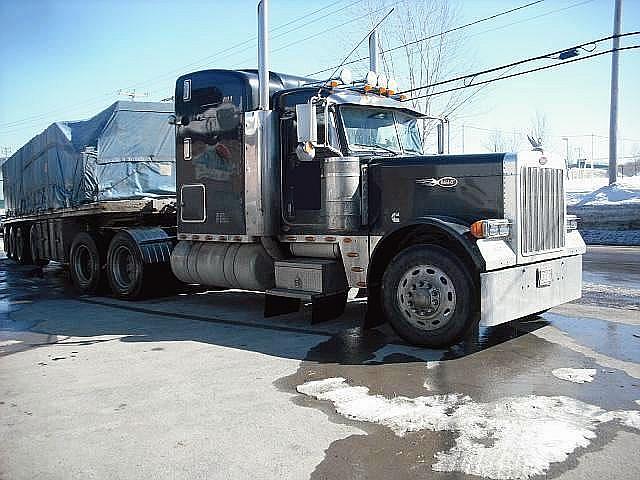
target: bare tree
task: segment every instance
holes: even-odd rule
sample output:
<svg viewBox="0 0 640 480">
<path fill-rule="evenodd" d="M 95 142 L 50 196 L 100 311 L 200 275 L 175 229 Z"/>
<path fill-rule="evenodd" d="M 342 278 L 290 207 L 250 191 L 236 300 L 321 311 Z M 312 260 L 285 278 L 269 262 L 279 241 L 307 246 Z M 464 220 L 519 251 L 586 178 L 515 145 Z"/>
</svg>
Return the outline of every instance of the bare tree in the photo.
<svg viewBox="0 0 640 480">
<path fill-rule="evenodd" d="M 489 133 L 487 140 L 483 143 L 486 149 L 492 152 L 516 152 L 520 146 L 520 140 L 519 135 L 515 132 L 512 134 L 509 133 L 505 134 L 498 130 L 494 130 Z"/>
<path fill-rule="evenodd" d="M 545 114 L 538 111 L 536 111 L 535 117 L 531 118 L 530 126 L 527 133 L 529 137 L 530 137 L 541 146 L 548 146 L 550 142 L 550 138 L 549 129 L 547 118 Z"/>
<path fill-rule="evenodd" d="M 374 25 L 387 9 L 395 8 L 394 12 L 378 28 L 379 47 L 382 51 L 402 45 L 406 46 L 382 55 L 382 70 L 388 78 L 396 78 L 399 82 L 401 90 L 413 89 L 449 78 L 469 67 L 467 58 L 465 63 L 460 62 L 464 39 L 461 33 L 456 32 L 445 35 L 441 33 L 457 25 L 458 9 L 455 1 L 433 0 L 406 0 L 402 1 L 382 0 L 368 0 L 365 7 L 372 12 L 370 24 Z M 410 101 L 414 108 L 433 116 L 447 116 L 449 112 L 455 109 L 468 97 L 463 90 L 433 97 L 429 95 L 437 91 L 439 87 L 430 87 L 414 92 L 414 97 L 421 96 Z M 434 124 L 424 122 L 425 130 Z"/>
</svg>

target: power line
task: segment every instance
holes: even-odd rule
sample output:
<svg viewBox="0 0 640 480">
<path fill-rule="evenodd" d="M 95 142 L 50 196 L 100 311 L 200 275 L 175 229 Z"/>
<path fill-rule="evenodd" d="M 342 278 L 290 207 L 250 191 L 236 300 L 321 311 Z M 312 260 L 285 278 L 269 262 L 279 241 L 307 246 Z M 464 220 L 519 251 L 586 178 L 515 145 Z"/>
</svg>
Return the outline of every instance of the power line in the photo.
<svg viewBox="0 0 640 480">
<path fill-rule="evenodd" d="M 4 128 L 17 127 L 18 125 L 31 124 L 36 121 L 39 122 L 51 115 L 64 110 L 67 111 L 81 107 L 95 104 L 113 96 L 117 90 L 114 90 L 80 102 L 51 110 L 17 120 L 0 124 L 0 128 Z M 191 66 L 200 64 L 204 60 L 210 59 L 220 54 L 225 53 L 254 41 L 257 37 L 255 36 L 250 39 L 243 41 L 221 50 L 209 56 L 200 59 L 184 66 L 148 80 L 131 85 L 131 87 L 136 87 L 149 84 L 151 82 L 180 71 Z M 309 13 L 297 17 L 283 24 L 274 27 L 271 32 L 280 30 L 288 26 L 308 18 L 322 11 L 341 3 L 342 0 L 336 0 Z M 342 10 L 361 2 L 363 0 L 357 0 L 338 10 Z"/>
<path fill-rule="evenodd" d="M 640 45 L 634 46 L 624 47 L 617 49 L 612 49 L 583 57 L 576 58 L 571 60 L 567 60 L 561 63 L 544 66 L 513 74 L 507 75 L 492 79 L 445 90 L 422 95 L 410 98 L 402 101 L 408 101 L 451 92 L 475 86 L 498 81 L 519 76 L 522 75 L 539 71 L 564 65 L 571 63 L 588 59 L 617 51 L 622 51 L 640 48 Z"/>
<path fill-rule="evenodd" d="M 500 12 L 490 16 L 478 19 L 472 22 L 452 28 L 448 30 L 409 42 L 405 44 L 390 48 L 381 52 L 382 54 L 394 51 L 407 46 L 419 43 L 433 38 L 440 37 L 453 32 L 459 30 L 484 22 L 494 19 L 499 17 L 543 2 L 545 0 L 538 0 L 504 11 Z M 336 67 L 332 66 L 316 72 L 311 73 L 305 76 L 312 76 L 331 71 Z M 369 56 L 365 56 L 345 63 L 344 65 L 348 65 L 369 59 Z"/>
<path fill-rule="evenodd" d="M 614 36 L 610 36 L 584 43 L 534 57 L 532 57 L 508 64 L 465 75 L 460 76 L 450 79 L 432 83 L 432 84 L 416 87 L 399 92 L 399 94 L 405 94 L 441 85 L 471 78 L 472 80 L 481 75 L 498 71 L 517 66 L 534 61 L 545 59 L 553 59 L 550 57 L 572 50 L 580 49 L 586 46 L 603 42 L 614 38 Z M 631 36 L 640 34 L 640 30 L 619 35 L 619 37 Z M 562 64 L 570 63 L 577 60 L 589 58 L 596 55 L 590 55 L 585 57 L 581 57 L 577 59 L 563 61 Z M 561 64 L 555 64 L 539 68 L 540 70 L 556 66 Z M 487 82 L 479 82 L 472 84 L 466 85 L 466 87 L 483 84 Z M 498 78 L 501 79 L 519 75 L 520 73 Z M 414 99 L 423 97 L 411 97 Z M 610 51 L 602 53 L 610 53 Z"/>
</svg>

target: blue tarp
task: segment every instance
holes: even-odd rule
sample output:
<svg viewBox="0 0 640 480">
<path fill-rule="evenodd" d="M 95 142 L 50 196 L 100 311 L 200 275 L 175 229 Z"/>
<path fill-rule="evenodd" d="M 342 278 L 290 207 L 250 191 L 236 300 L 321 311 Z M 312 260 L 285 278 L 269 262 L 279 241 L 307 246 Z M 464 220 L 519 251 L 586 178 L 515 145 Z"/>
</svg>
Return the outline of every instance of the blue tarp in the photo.
<svg viewBox="0 0 640 480">
<path fill-rule="evenodd" d="M 81 121 L 56 122 L 26 144 L 7 160 L 2 168 L 5 199 L 7 214 L 11 216 L 33 214 L 95 201 L 175 196 L 175 151 L 174 128 L 168 124 L 168 116 L 174 112 L 173 103 L 119 101 L 90 119 Z"/>
</svg>

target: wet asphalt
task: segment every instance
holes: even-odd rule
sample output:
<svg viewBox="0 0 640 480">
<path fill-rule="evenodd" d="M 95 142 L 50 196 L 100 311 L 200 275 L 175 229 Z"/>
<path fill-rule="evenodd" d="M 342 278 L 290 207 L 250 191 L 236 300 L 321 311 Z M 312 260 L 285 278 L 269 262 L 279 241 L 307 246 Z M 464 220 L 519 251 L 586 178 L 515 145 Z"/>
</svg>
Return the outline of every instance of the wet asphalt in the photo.
<svg viewBox="0 0 640 480">
<path fill-rule="evenodd" d="M 262 317 L 262 295 L 237 291 L 186 290 L 176 295 L 128 303 L 105 297 L 78 297 L 70 286 L 65 268 L 54 263 L 42 269 L 17 265 L 4 258 L 0 264 L 0 478 L 178 478 L 451 479 L 478 478 L 458 471 L 437 473 L 431 468 L 437 453 L 453 448 L 457 433 L 423 430 L 400 436 L 385 426 L 351 419 L 337 413 L 333 404 L 297 393 L 296 387 L 310 381 L 343 376 L 350 385 L 367 386 L 371 394 L 389 398 L 457 393 L 485 403 L 509 397 L 564 396 L 607 410 L 640 410 L 640 305 L 640 248 L 591 247 L 584 259 L 584 299 L 539 316 L 473 332 L 464 341 L 448 350 L 429 350 L 408 346 L 387 327 L 363 331 L 357 326 L 365 307 L 360 299 L 350 303 L 344 316 L 333 321 L 311 326 L 307 311 L 267 320 Z M 564 461 L 552 463 L 544 473 L 529 478 L 640 478 L 640 430 L 615 421 L 600 424 L 588 445 L 571 450 Z M 570 367 L 597 371 L 592 383 L 577 384 L 554 377 L 551 370 Z M 106 396 L 114 405 L 103 406 Z"/>
</svg>

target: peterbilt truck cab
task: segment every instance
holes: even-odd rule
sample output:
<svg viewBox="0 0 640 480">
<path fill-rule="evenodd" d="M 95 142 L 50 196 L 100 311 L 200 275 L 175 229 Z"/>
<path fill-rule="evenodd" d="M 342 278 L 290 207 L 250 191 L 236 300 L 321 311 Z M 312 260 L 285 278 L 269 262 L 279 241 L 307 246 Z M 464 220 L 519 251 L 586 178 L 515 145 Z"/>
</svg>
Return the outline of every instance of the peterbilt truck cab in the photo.
<svg viewBox="0 0 640 480">
<path fill-rule="evenodd" d="M 342 314 L 349 289 L 360 289 L 368 295 L 364 327 L 389 322 L 401 337 L 417 346 L 440 347 L 456 343 L 473 325 L 495 325 L 540 312 L 581 296 L 581 257 L 586 248 L 576 228 L 576 219 L 566 215 L 564 186 L 565 168 L 562 160 L 542 151 L 464 155 L 444 154 L 446 123 L 436 120 L 438 154 L 425 154 L 424 121 L 432 121 L 377 81 L 375 73 L 361 82 L 320 81 L 270 72 L 268 77 L 252 70 L 206 70 L 187 74 L 177 79 L 175 96 L 176 160 L 178 202 L 178 241 L 170 261 L 176 277 L 188 283 L 265 292 L 265 316 L 295 312 L 303 302 L 311 305 L 312 322 Z M 268 90 L 268 99 L 259 96 Z"/>
</svg>

